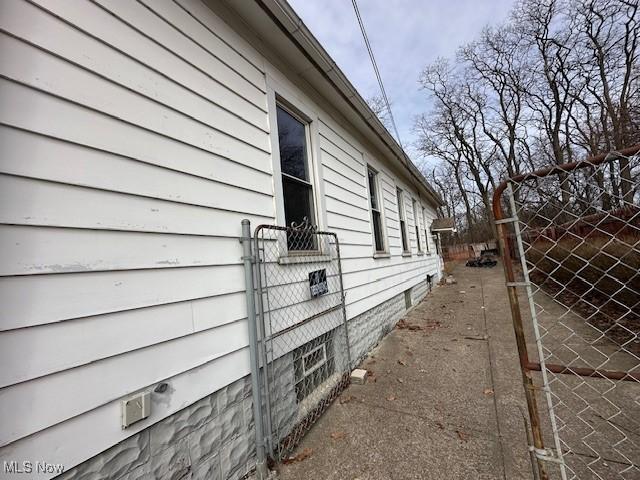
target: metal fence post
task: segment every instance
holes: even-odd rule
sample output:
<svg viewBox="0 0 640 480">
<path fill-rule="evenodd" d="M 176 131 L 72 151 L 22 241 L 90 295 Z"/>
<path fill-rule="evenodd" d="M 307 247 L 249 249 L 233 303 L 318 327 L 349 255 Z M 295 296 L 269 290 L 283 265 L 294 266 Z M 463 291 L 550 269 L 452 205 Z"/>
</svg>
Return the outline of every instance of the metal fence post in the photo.
<svg viewBox="0 0 640 480">
<path fill-rule="evenodd" d="M 637 425 L 637 395 L 640 384 L 640 326 L 638 273 L 640 269 L 640 209 L 638 184 L 621 175 L 624 170 L 640 172 L 640 144 L 611 154 L 604 153 L 578 162 L 555 165 L 510 177 L 497 186 L 494 193 L 493 210 L 503 257 L 503 263 L 530 422 L 528 438 L 534 475 L 545 478 L 625 478 L 640 471 L 640 445 L 629 425 Z M 544 394 L 547 405 L 543 416 L 538 412 L 537 392 Z M 528 357 L 528 337 L 535 341 L 535 357 Z M 623 182 L 628 182 L 633 196 L 624 195 Z M 520 304 L 519 291 L 526 295 L 525 305 Z M 552 439 L 555 449 L 544 448 Z"/>
<path fill-rule="evenodd" d="M 262 403 L 259 378 L 260 374 L 260 365 L 258 355 L 258 341 L 255 306 L 253 272 L 253 266 L 254 258 L 252 254 L 250 221 L 247 218 L 242 221 L 242 236 L 241 241 L 243 249 L 243 257 L 245 277 L 246 299 L 248 326 L 252 390 L 254 421 L 255 431 L 256 453 L 256 476 L 258 480 L 263 480 L 267 478 L 267 468 L 265 458 L 263 427 Z"/>
</svg>

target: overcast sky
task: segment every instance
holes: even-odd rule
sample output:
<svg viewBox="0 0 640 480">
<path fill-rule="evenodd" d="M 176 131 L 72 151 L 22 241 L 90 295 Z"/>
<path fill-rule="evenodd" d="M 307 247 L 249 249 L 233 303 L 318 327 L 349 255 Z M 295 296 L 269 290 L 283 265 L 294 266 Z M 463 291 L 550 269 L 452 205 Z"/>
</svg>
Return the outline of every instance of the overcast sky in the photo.
<svg viewBox="0 0 640 480">
<path fill-rule="evenodd" d="M 449 57 L 454 55 L 458 46 L 474 39 L 486 24 L 496 24 L 506 19 L 514 0 L 359 0 L 358 5 L 392 108 L 402 141 L 408 153 L 418 161 L 410 144 L 416 140 L 412 130 L 415 116 L 427 110 L 427 97 L 424 91 L 419 91 L 418 78 L 424 66 L 441 56 Z M 365 99 L 380 93 L 352 5 L 351 0 L 289 0 L 292 6 Z"/>
</svg>

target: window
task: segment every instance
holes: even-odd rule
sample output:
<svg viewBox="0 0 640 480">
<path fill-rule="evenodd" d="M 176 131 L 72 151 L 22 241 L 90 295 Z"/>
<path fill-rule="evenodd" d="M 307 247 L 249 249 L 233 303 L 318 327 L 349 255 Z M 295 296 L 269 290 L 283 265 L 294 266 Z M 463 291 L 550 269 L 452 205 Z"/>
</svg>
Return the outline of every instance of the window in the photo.
<svg viewBox="0 0 640 480">
<path fill-rule="evenodd" d="M 277 105 L 277 123 L 283 195 L 284 199 L 285 222 L 287 226 L 315 223 L 313 192 L 308 156 L 307 125 L 294 114 L 280 105 Z M 314 240 L 313 235 L 296 234 L 288 236 L 288 250 L 314 250 Z"/>
<path fill-rule="evenodd" d="M 407 241 L 407 237 L 406 228 L 404 207 L 403 196 L 403 192 L 401 189 L 397 189 L 397 204 L 398 208 L 400 225 L 402 244 L 403 253 L 409 252 Z"/>
<path fill-rule="evenodd" d="M 295 388 L 297 401 L 300 402 L 317 388 L 331 376 L 335 370 L 334 351 L 333 347 L 334 331 L 325 333 L 293 351 L 295 378 Z"/>
<path fill-rule="evenodd" d="M 375 252 L 384 252 L 385 250 L 382 225 L 382 220 L 380 208 L 380 202 L 378 194 L 378 173 L 370 167 L 368 167 L 368 179 L 370 203 L 372 218 L 375 247 Z"/>
<path fill-rule="evenodd" d="M 412 304 L 411 288 L 410 288 L 404 291 L 405 305 L 405 306 L 407 310 L 410 308 L 411 308 Z"/>
<path fill-rule="evenodd" d="M 429 244 L 429 237 L 428 233 L 427 224 L 426 210 L 423 206 L 422 209 L 422 215 L 423 223 L 425 238 L 425 249 L 427 253 L 430 251 Z"/>
<path fill-rule="evenodd" d="M 418 252 L 422 252 L 419 229 L 419 222 L 418 215 L 417 204 L 415 199 L 412 199 L 412 203 L 414 220 L 414 226 L 417 244 L 417 248 Z"/>
</svg>

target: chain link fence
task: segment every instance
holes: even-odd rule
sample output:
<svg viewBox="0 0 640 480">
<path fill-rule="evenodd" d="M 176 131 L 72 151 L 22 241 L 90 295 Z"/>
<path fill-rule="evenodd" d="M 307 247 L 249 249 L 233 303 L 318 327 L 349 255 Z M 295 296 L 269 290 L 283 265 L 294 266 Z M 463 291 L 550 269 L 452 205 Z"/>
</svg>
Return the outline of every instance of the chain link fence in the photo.
<svg viewBox="0 0 640 480">
<path fill-rule="evenodd" d="M 334 233 L 321 232 L 306 223 L 300 226 L 284 227 L 262 225 L 255 230 L 258 323 L 263 346 L 263 391 L 267 445 L 272 459 L 277 462 L 286 461 L 305 433 L 348 384 L 351 366 L 338 238 Z"/>
<path fill-rule="evenodd" d="M 514 177 L 503 183 L 494 195 L 494 212 L 500 238 L 533 435 L 532 455 L 537 478 L 588 479 L 640 479 L 640 158 L 637 147 L 621 152 Z"/>
</svg>

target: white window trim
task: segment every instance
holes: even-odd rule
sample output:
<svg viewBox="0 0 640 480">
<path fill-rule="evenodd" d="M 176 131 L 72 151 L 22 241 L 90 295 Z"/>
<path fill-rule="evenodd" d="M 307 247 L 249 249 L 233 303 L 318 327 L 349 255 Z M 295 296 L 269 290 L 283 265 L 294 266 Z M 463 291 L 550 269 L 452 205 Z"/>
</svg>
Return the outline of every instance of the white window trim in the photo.
<svg viewBox="0 0 640 480">
<path fill-rule="evenodd" d="M 400 233 L 400 246 L 402 250 L 402 256 L 407 257 L 411 256 L 411 248 L 410 239 L 408 235 L 407 226 L 406 215 L 405 194 L 404 190 L 396 185 L 396 198 L 398 214 L 398 221 Z M 407 250 L 402 243 L 402 236 L 403 230 L 405 235 Z M 403 227 L 403 222 L 404 224 L 404 230 Z"/>
<path fill-rule="evenodd" d="M 422 210 L 423 232 L 425 236 L 425 246 L 426 248 L 425 253 L 429 255 L 432 253 L 432 252 L 429 241 L 428 223 L 427 220 L 426 212 L 427 208 L 422 205 L 421 206 Z"/>
<path fill-rule="evenodd" d="M 371 165 L 368 161 L 365 164 L 365 178 L 367 194 L 367 200 L 369 204 L 370 222 L 372 230 L 371 232 L 372 240 L 373 258 L 389 258 L 389 242 L 386 227 L 384 207 L 384 197 L 381 190 L 381 174 L 380 170 Z M 375 228 L 373 210 L 370 199 L 371 194 L 369 184 L 369 170 L 375 172 L 376 196 L 378 207 L 378 212 L 380 216 L 381 231 L 383 246 L 383 250 L 376 250 L 375 239 Z"/>
<path fill-rule="evenodd" d="M 274 189 L 275 224 L 287 227 L 284 209 L 284 199 L 280 161 L 280 154 L 277 123 L 277 107 L 280 106 L 305 124 L 305 129 L 307 145 L 307 165 L 309 176 L 309 182 L 312 188 L 314 222 L 319 230 L 324 230 L 326 226 L 326 213 L 319 148 L 318 113 L 300 101 L 298 93 L 280 83 L 267 74 L 267 105 L 270 130 L 272 166 Z"/>
<path fill-rule="evenodd" d="M 419 202 L 413 197 L 411 197 L 414 221 L 414 231 L 416 235 L 416 246 L 418 255 L 424 255 L 424 251 L 422 243 L 420 239 L 420 224 L 418 214 L 418 210 Z"/>
<path fill-rule="evenodd" d="M 303 378 L 307 377 L 327 363 L 326 342 L 322 343 L 302 356 L 301 361 L 302 366 Z M 319 350 L 322 350 L 322 359 L 315 364 L 308 370 L 306 369 L 305 364 L 305 360 L 313 354 Z"/>
<path fill-rule="evenodd" d="M 287 227 L 284 206 L 284 197 L 281 166 L 277 121 L 277 108 L 281 107 L 305 124 L 305 130 L 307 146 L 307 165 L 309 180 L 312 190 L 314 223 L 318 230 L 325 230 L 327 223 L 323 181 L 319 149 L 319 132 L 318 128 L 319 118 L 317 112 L 301 101 L 297 92 L 274 79 L 271 75 L 266 74 L 267 92 L 267 106 L 270 131 L 272 166 L 274 193 L 275 224 Z M 289 251 L 285 242 L 280 242 L 280 263 L 303 263 L 302 260 L 288 262 L 286 258 L 295 257 L 299 259 L 309 256 L 315 257 L 324 256 L 323 250 L 297 251 Z"/>
</svg>

